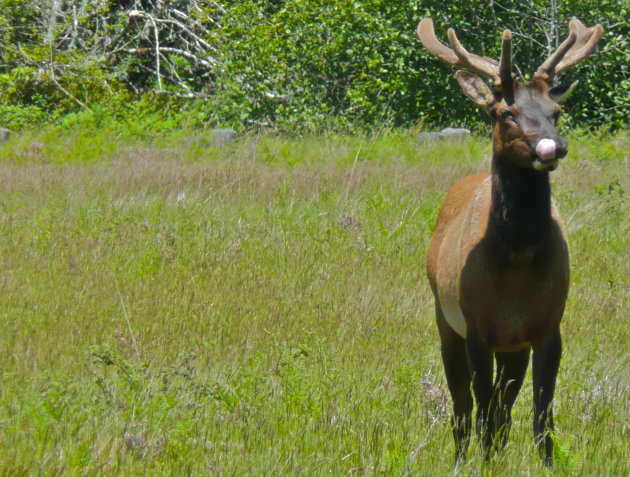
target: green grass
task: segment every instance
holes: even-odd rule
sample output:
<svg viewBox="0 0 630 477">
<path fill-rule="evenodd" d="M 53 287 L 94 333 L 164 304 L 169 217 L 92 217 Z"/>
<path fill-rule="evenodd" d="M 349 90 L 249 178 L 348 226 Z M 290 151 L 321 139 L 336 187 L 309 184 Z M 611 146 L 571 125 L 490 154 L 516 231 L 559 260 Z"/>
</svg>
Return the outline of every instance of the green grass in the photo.
<svg viewBox="0 0 630 477">
<path fill-rule="evenodd" d="M 76 135 L 32 134 L 16 138 L 0 149 L 0 324 L 0 475 L 126 475 L 130 474 L 305 475 L 435 475 L 451 473 L 454 448 L 449 427 L 450 400 L 442 371 L 431 295 L 425 275 L 425 253 L 439 204 L 450 184 L 464 175 L 488 169 L 489 140 L 484 138 L 418 149 L 412 132 L 382 134 L 374 138 L 336 136 L 290 139 L 251 136 L 230 147 L 208 150 L 182 141 L 183 135 L 134 141 L 88 131 Z M 543 468 L 531 439 L 531 376 L 526 382 L 514 410 L 514 426 L 506 451 L 484 464 L 475 444 L 458 472 L 479 475 L 630 475 L 630 353 L 629 310 L 630 256 L 628 134 L 573 137 L 569 156 L 553 176 L 556 199 L 565 219 L 572 252 L 572 287 L 563 328 L 565 347 L 556 398 L 556 461 L 553 470 Z"/>
</svg>

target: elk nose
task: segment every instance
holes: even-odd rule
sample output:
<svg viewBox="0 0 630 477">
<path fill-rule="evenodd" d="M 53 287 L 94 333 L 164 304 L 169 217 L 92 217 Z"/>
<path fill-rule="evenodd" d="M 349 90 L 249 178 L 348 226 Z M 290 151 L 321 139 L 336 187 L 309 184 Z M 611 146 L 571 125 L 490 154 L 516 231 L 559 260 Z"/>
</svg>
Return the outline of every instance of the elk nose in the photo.
<svg viewBox="0 0 630 477">
<path fill-rule="evenodd" d="M 545 138 L 540 140 L 536 146 L 535 151 L 538 157 L 543 160 L 548 160 L 556 158 L 556 151 L 557 149 L 556 142 L 552 139 Z"/>
<path fill-rule="evenodd" d="M 556 158 L 561 159 L 563 158 L 567 155 L 568 151 L 568 145 L 566 141 L 567 140 L 562 139 L 557 143 L 556 150 Z"/>
</svg>

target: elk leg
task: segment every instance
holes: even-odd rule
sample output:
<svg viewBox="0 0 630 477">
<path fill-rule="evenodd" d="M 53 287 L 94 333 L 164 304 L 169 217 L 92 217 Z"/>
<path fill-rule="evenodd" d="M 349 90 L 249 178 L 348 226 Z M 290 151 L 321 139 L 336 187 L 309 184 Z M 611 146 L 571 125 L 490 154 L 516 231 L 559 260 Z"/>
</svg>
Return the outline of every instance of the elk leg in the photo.
<svg viewBox="0 0 630 477">
<path fill-rule="evenodd" d="M 534 419 L 533 430 L 539 453 L 544 459 L 546 465 L 552 465 L 553 444 L 550 434 L 554 429 L 552 405 L 555 389 L 556 380 L 562 352 L 562 343 L 559 327 L 548 339 L 533 348 L 532 372 L 533 378 Z"/>
<path fill-rule="evenodd" d="M 489 414 L 489 409 L 493 394 L 493 356 L 491 350 L 480 340 L 475 331 L 469 327 L 466 339 L 466 351 L 473 382 L 473 388 L 477 405 L 476 424 L 476 428 L 477 434 L 481 437 L 486 459 L 489 459 L 495 430 L 493 416 Z"/>
<path fill-rule="evenodd" d="M 529 362 L 530 348 L 528 347 L 517 352 L 507 353 L 499 352 L 495 354 L 497 365 L 497 374 L 494 387 L 495 393 L 490 411 L 490 415 L 494 417 L 497 431 L 502 447 L 506 445 L 511 425 L 511 412 L 512 408 L 521 388 Z"/>
<path fill-rule="evenodd" d="M 473 403 L 470 387 L 471 378 L 467 362 L 465 340 L 460 336 L 447 324 L 439 306 L 436 302 L 436 315 L 441 342 L 441 353 L 447 381 L 453 404 L 453 413 L 451 421 L 456 450 L 455 459 L 458 460 L 465 455 L 469 445 Z"/>
</svg>

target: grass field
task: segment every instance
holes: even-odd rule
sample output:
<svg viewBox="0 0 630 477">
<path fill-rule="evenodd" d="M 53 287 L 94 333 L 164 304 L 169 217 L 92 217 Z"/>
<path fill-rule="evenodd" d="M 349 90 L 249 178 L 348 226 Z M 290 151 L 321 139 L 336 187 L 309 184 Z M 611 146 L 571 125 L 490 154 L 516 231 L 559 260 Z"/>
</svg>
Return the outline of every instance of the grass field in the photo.
<svg viewBox="0 0 630 477">
<path fill-rule="evenodd" d="M 424 268 L 425 251 L 441 199 L 451 183 L 469 173 L 488 170 L 489 140 L 484 138 L 418 148 L 412 132 L 381 134 L 373 138 L 334 136 L 294 139 L 254 135 L 223 149 L 206 149 L 180 136 L 139 142 L 86 132 L 66 137 L 43 133 L 16 138 L 0 149 L 0 475 L 409 475 L 471 474 L 476 475 L 630 475 L 630 229 L 628 195 L 630 176 L 628 134 L 573 136 L 568 157 L 553 175 L 555 196 L 568 231 L 572 255 L 572 286 L 563 327 L 565 348 L 556 395 L 556 456 L 553 470 L 544 469 L 533 447 L 530 374 L 515 407 L 513 430 L 506 451 L 484 464 L 475 444 L 459 469 L 453 469 L 453 445 L 449 426 L 450 400 L 442 371 L 431 296 Z"/>
</svg>

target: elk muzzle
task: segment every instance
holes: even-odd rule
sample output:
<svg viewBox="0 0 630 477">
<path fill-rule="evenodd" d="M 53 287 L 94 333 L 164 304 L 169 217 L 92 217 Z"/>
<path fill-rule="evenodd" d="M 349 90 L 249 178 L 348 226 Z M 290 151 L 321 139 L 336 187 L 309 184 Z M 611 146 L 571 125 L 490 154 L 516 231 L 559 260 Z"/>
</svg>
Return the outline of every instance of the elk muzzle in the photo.
<svg viewBox="0 0 630 477">
<path fill-rule="evenodd" d="M 563 139 L 556 140 L 548 138 L 544 138 L 539 140 L 535 148 L 535 158 L 533 164 L 534 169 L 541 171 L 551 171 L 557 168 L 559 159 L 561 159 L 567 155 L 567 145 L 565 140 Z"/>
</svg>

